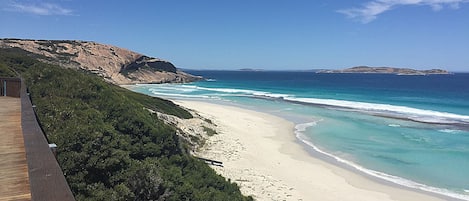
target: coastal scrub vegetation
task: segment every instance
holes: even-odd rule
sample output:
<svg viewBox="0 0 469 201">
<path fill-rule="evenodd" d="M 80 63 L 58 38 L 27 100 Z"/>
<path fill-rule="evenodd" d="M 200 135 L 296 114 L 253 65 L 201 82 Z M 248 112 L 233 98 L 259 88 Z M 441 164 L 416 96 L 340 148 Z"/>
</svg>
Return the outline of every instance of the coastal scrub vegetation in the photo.
<svg viewBox="0 0 469 201">
<path fill-rule="evenodd" d="M 17 75 L 14 71 L 9 68 L 4 64 L 1 64 L 0 62 L 0 77 L 16 77 Z"/>
<path fill-rule="evenodd" d="M 216 135 L 217 133 L 214 129 L 204 126 L 203 127 L 204 133 L 205 131 L 207 135 L 210 136 Z"/>
<path fill-rule="evenodd" d="M 209 166 L 188 154 L 187 147 L 176 134 L 176 127 L 166 124 L 148 109 L 174 115 L 183 118 L 191 118 L 191 114 L 169 101 L 135 93 L 105 82 L 97 76 L 71 69 L 66 69 L 43 63 L 21 50 L 11 50 L 0 49 L 0 76 L 12 76 L 13 72 L 21 74 L 28 86 L 32 101 L 35 105 L 39 122 L 50 142 L 58 145 L 57 158 L 74 195 L 77 200 L 252 200 L 252 197 L 246 197 L 241 194 L 237 185 L 215 173 Z"/>
</svg>

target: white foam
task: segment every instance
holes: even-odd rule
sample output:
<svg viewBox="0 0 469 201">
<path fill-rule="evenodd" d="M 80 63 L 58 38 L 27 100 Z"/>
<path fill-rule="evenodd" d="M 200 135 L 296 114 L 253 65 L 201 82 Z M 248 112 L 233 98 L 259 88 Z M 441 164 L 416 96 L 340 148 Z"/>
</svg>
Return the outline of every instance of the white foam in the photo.
<svg viewBox="0 0 469 201">
<path fill-rule="evenodd" d="M 199 87 L 195 87 L 200 90 L 213 91 L 226 93 L 244 95 L 248 95 L 261 96 L 273 98 L 283 98 L 288 97 L 291 95 L 285 94 L 281 94 L 266 92 L 262 91 L 250 90 L 243 89 L 225 88 L 215 88 Z"/>
<path fill-rule="evenodd" d="M 177 97 L 190 98 L 194 98 L 211 99 L 218 99 L 217 97 L 202 95 L 194 95 L 180 94 L 166 93 L 162 93 L 154 91 L 152 91 L 152 94 L 155 95 L 166 97 Z"/>
<path fill-rule="evenodd" d="M 310 122 L 301 124 L 297 124 L 295 127 L 296 132 L 302 132 L 306 131 L 307 128 L 314 126 L 316 126 L 318 121 L 312 121 L 314 122 Z M 318 120 L 321 121 L 323 120 Z"/>
<path fill-rule="evenodd" d="M 427 110 L 414 108 L 403 106 L 399 106 L 387 104 L 381 104 L 361 102 L 340 100 L 328 99 L 306 98 L 301 98 L 285 97 L 285 99 L 290 101 L 307 103 L 340 107 L 349 108 L 366 111 L 375 112 L 388 112 L 399 115 L 402 115 L 410 119 L 417 121 L 431 123 L 469 123 L 469 116 L 437 111 Z"/>
<path fill-rule="evenodd" d="M 390 124 L 387 126 L 392 127 L 401 127 L 401 125 L 397 124 Z"/>
<path fill-rule="evenodd" d="M 161 91 L 174 92 L 176 91 L 184 93 L 188 93 L 197 91 L 197 89 L 196 88 L 182 87 L 184 86 L 178 87 L 164 86 L 160 86 L 157 88 L 153 88 L 149 89 L 149 91 L 154 92 L 156 91 L 157 92 Z"/>
<path fill-rule="evenodd" d="M 365 168 L 361 166 L 350 161 L 346 160 L 327 152 L 320 149 L 315 144 L 308 140 L 306 136 L 302 133 L 307 129 L 305 128 L 310 127 L 306 124 L 317 125 L 315 121 L 314 124 L 309 123 L 303 124 L 299 124 L 295 126 L 296 130 L 295 131 L 296 137 L 304 143 L 312 148 L 317 152 L 333 159 L 343 164 L 353 168 L 368 175 L 382 179 L 396 184 L 412 188 L 434 193 L 444 195 L 450 197 L 469 201 L 469 195 L 459 194 L 446 189 L 439 188 L 430 186 L 423 184 L 407 179 L 396 176 L 373 170 Z M 464 191 L 469 193 L 469 191 L 464 190 Z"/>
<path fill-rule="evenodd" d="M 187 88 L 197 89 L 198 87 L 199 86 L 189 85 L 180 85 L 180 87 Z"/>
<path fill-rule="evenodd" d="M 458 130 L 448 129 L 442 129 L 438 131 L 440 131 L 440 132 L 452 134 L 457 134 L 463 131 Z"/>
<path fill-rule="evenodd" d="M 253 94 L 260 91 L 250 90 L 241 89 L 225 88 L 211 88 L 201 87 L 197 87 L 197 89 L 210 91 L 214 91 L 228 93 L 240 93 L 249 94 Z"/>
</svg>

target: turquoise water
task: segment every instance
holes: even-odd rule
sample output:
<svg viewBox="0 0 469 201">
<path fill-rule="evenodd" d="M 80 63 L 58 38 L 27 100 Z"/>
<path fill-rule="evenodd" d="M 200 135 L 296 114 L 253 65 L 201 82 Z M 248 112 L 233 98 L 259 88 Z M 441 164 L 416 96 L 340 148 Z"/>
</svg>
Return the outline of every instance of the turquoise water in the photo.
<svg viewBox="0 0 469 201">
<path fill-rule="evenodd" d="M 133 86 L 132 90 L 151 95 L 180 99 L 215 101 L 270 113 L 290 120 L 297 124 L 295 133 L 297 137 L 312 148 L 330 158 L 367 174 L 405 186 L 442 194 L 469 201 L 469 74 L 422 76 L 403 76 L 376 74 L 318 74 L 311 72 L 254 72 L 232 71 L 193 71 L 191 73 L 204 76 L 208 80 L 186 84 L 141 85 Z"/>
</svg>

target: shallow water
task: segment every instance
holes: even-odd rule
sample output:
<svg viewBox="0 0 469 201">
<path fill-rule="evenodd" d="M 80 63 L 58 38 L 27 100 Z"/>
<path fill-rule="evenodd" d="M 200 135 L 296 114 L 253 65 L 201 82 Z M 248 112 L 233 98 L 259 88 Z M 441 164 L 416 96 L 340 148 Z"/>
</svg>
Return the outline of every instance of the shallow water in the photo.
<svg viewBox="0 0 469 201">
<path fill-rule="evenodd" d="M 469 74 L 418 76 L 403 76 L 376 74 L 318 74 L 310 72 L 254 72 L 232 71 L 194 71 L 189 73 L 205 76 L 211 80 L 187 84 L 142 85 L 132 86 L 132 90 L 151 95 L 173 98 L 209 101 L 218 101 L 278 115 L 297 123 L 297 137 L 321 153 L 367 174 L 403 185 L 469 200 L 469 130 L 469 78 Z"/>
</svg>

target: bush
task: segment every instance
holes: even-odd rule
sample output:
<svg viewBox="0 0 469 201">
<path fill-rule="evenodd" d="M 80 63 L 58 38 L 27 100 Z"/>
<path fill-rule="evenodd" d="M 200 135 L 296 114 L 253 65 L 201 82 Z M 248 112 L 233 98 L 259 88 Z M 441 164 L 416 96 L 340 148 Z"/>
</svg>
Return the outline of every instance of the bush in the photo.
<svg viewBox="0 0 469 201">
<path fill-rule="evenodd" d="M 172 102 L 135 93 L 105 82 L 96 76 L 73 70 L 42 63 L 24 51 L 16 50 L 3 55 L 4 49 L 1 49 L 0 66 L 7 66 L 12 71 L 21 73 L 29 87 L 32 100 L 35 105 L 39 122 L 51 143 L 58 144 L 58 161 L 77 200 L 252 200 L 252 197 L 245 197 L 241 194 L 237 185 L 218 175 L 204 163 L 193 158 L 183 149 L 184 145 L 176 134 L 176 128 L 166 124 L 151 113 L 146 108 L 179 116 L 185 118 L 191 118 L 190 114 Z"/>
</svg>

